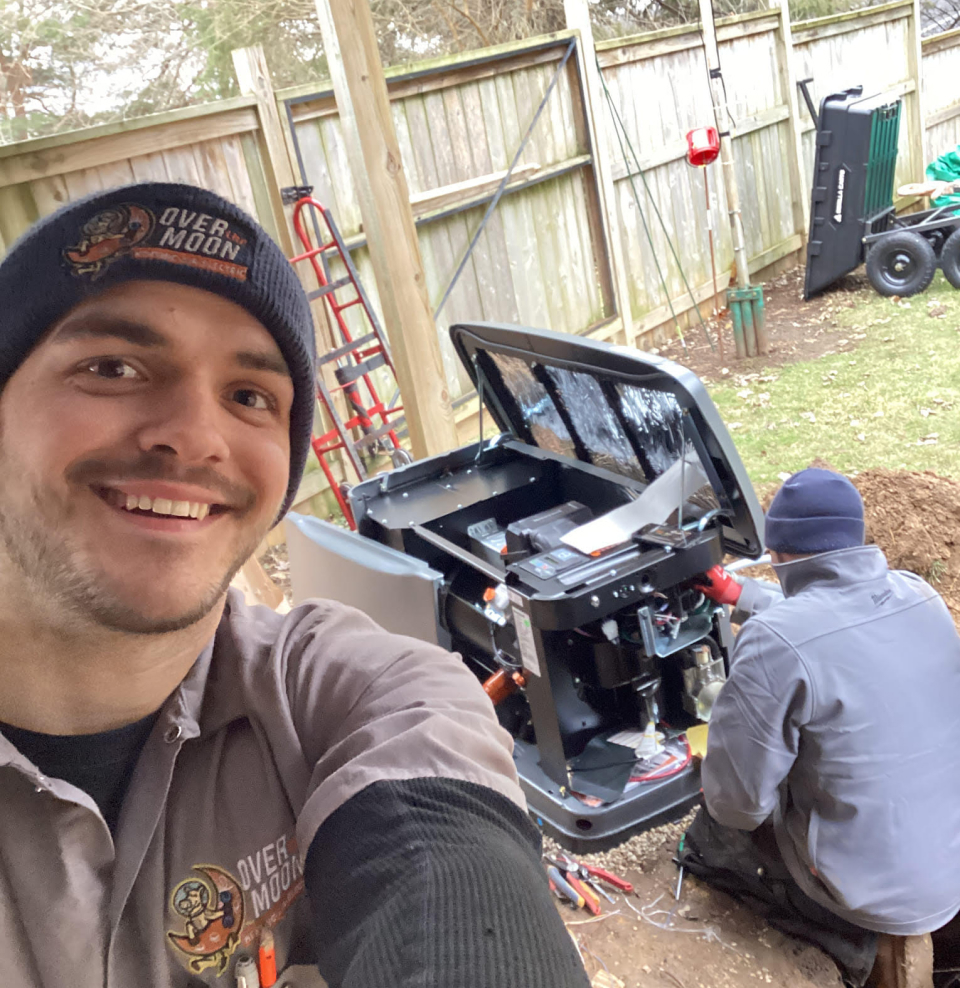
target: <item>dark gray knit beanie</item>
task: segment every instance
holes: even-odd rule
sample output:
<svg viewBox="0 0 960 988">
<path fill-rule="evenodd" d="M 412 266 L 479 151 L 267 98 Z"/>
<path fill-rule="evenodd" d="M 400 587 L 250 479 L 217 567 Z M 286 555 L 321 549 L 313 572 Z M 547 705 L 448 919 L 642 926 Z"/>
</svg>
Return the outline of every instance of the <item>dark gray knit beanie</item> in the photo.
<svg viewBox="0 0 960 988">
<path fill-rule="evenodd" d="M 863 545 L 865 536 L 864 506 L 858 490 L 849 479 L 832 471 L 816 468 L 808 468 L 793 475 L 785 482 L 774 498 L 766 515 L 765 540 L 767 548 L 777 552 L 802 555 L 820 553 Z"/>
<path fill-rule="evenodd" d="M 72 202 L 37 223 L 11 247 L 0 265 L 0 389 L 51 325 L 82 300 L 118 283 L 136 279 L 172 281 L 213 292 L 243 307 L 273 335 L 290 371 L 295 390 L 290 423 L 291 456 L 288 489 L 280 515 L 290 507 L 301 479 L 310 443 L 315 401 L 315 342 L 309 305 L 296 274 L 279 247 L 249 215 L 221 196 L 201 188 L 180 184 L 151 182 L 115 188 Z"/>
</svg>

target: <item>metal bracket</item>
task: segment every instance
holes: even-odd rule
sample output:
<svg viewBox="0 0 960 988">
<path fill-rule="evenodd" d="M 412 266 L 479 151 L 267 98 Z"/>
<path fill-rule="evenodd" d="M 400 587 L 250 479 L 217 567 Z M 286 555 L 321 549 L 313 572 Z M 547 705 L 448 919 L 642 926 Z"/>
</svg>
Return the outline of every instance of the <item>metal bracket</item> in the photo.
<svg viewBox="0 0 960 988">
<path fill-rule="evenodd" d="M 312 195 L 314 187 L 311 185 L 281 187 L 280 192 L 283 205 L 292 205 L 301 199 Z"/>
<path fill-rule="evenodd" d="M 797 85 L 803 95 L 808 111 L 817 130 L 819 130 L 819 116 L 817 112 L 812 98 L 809 91 L 808 85 L 814 81 L 812 77 L 806 79 L 797 81 Z"/>
</svg>

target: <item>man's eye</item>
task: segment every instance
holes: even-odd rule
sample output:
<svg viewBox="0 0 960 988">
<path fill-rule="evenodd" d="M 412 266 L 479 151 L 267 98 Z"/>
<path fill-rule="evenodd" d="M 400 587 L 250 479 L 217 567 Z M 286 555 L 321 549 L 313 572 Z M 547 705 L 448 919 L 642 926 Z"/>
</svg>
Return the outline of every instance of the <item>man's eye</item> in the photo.
<svg viewBox="0 0 960 988">
<path fill-rule="evenodd" d="M 239 389 L 233 393 L 233 400 L 246 407 L 257 410 L 267 410 L 271 407 L 269 402 L 265 396 L 261 393 L 252 389 Z"/>
<path fill-rule="evenodd" d="M 118 358 L 97 358 L 84 365 L 84 368 L 99 377 L 110 379 L 131 379 L 138 376 L 136 369 L 126 362 Z"/>
</svg>

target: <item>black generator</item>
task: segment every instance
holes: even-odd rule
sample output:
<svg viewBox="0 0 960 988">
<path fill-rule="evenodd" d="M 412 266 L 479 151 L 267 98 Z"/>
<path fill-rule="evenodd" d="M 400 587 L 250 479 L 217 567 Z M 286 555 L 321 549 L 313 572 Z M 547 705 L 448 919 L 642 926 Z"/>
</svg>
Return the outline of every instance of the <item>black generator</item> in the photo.
<svg viewBox="0 0 960 988">
<path fill-rule="evenodd" d="M 706 720 L 727 672 L 731 637 L 727 614 L 696 589 L 697 577 L 729 555 L 754 558 L 761 554 L 762 512 L 731 438 L 699 379 L 691 372 L 658 356 L 569 335 L 494 324 L 462 324 L 450 328 L 454 344 L 482 400 L 497 426 L 498 436 L 373 477 L 349 491 L 358 532 L 295 514 L 286 523 L 295 598 L 330 596 L 364 609 L 389 630 L 415 635 L 457 652 L 483 683 L 502 723 L 515 739 L 515 760 L 533 819 L 571 851 L 601 850 L 685 811 L 700 795 L 699 770 L 686 739 L 686 730 Z"/>
</svg>

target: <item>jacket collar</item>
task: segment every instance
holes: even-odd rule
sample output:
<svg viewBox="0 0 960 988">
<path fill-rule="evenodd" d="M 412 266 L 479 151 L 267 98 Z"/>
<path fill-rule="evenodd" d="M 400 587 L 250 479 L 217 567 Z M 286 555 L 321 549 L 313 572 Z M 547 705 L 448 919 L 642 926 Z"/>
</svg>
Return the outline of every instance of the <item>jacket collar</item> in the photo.
<svg viewBox="0 0 960 988">
<path fill-rule="evenodd" d="M 876 545 L 866 545 L 823 553 L 785 563 L 778 564 L 773 567 L 786 597 L 791 597 L 812 586 L 842 588 L 881 578 L 888 570 L 888 564 L 882 551 Z"/>
</svg>

